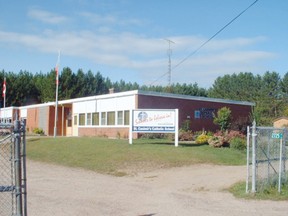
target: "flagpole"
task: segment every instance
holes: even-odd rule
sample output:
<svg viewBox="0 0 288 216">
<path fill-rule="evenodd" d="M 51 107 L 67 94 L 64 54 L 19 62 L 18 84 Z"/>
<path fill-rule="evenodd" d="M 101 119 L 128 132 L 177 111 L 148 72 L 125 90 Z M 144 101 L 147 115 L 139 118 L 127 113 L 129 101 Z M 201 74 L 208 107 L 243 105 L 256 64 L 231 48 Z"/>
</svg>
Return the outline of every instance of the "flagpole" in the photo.
<svg viewBox="0 0 288 216">
<path fill-rule="evenodd" d="M 56 92 L 55 107 L 55 114 L 54 129 L 54 139 L 57 135 L 57 129 L 58 113 L 58 91 L 59 79 L 59 75 L 58 70 L 59 72 L 60 56 L 60 51 L 59 49 L 58 56 L 58 57 L 55 69 L 56 73 Z"/>
</svg>

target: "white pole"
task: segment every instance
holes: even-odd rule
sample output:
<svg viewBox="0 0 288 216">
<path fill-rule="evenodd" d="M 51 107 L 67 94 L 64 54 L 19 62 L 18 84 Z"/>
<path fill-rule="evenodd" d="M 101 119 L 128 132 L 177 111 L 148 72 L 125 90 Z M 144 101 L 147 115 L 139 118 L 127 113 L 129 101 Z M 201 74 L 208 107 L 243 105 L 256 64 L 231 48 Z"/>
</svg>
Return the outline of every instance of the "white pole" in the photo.
<svg viewBox="0 0 288 216">
<path fill-rule="evenodd" d="M 249 161 L 250 157 L 249 153 L 250 149 L 250 128 L 251 127 L 247 126 L 247 148 L 246 146 L 247 152 L 247 163 L 246 167 L 247 165 L 246 174 L 246 193 L 248 193 L 249 189 L 249 180 L 250 174 Z"/>
<path fill-rule="evenodd" d="M 179 119 L 178 114 L 178 109 L 175 109 L 175 147 L 178 147 L 178 142 L 179 134 L 179 130 L 178 117 Z"/>
<path fill-rule="evenodd" d="M 256 138 L 257 134 L 256 133 L 256 123 L 257 122 L 253 121 L 252 132 L 252 189 L 252 193 L 255 193 L 256 191 Z"/>
<path fill-rule="evenodd" d="M 59 70 L 60 56 L 60 50 L 58 53 L 58 57 L 56 66 L 55 71 L 56 69 L 56 92 L 55 107 L 55 114 L 54 129 L 54 139 L 57 135 L 57 129 L 58 113 L 58 90 L 59 80 L 59 76 L 58 72 Z"/>
<path fill-rule="evenodd" d="M 133 138 L 132 135 L 133 137 L 132 130 L 132 124 L 133 120 L 132 122 L 133 112 L 135 110 L 130 110 L 129 126 L 129 144 L 132 144 L 133 140 Z"/>
<path fill-rule="evenodd" d="M 282 170 L 282 160 L 283 144 L 283 138 L 281 138 L 280 141 L 280 153 L 279 168 L 279 176 L 278 189 L 279 194 L 281 191 L 281 186 Z"/>
</svg>

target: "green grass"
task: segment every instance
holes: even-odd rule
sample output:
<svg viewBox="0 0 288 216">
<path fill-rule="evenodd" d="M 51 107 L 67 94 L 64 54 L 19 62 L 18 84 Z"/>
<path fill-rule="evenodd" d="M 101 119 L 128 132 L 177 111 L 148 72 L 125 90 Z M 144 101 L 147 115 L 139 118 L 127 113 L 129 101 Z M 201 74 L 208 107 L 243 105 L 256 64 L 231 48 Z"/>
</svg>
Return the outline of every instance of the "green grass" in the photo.
<svg viewBox="0 0 288 216">
<path fill-rule="evenodd" d="M 176 167 L 200 163 L 207 163 L 223 165 L 244 165 L 246 156 L 244 152 L 239 151 L 227 148 L 213 148 L 207 145 L 185 144 L 180 143 L 178 147 L 174 147 L 174 142 L 166 140 L 143 139 L 133 140 L 133 145 L 129 145 L 127 140 L 111 139 L 91 137 L 73 138 L 59 137 L 57 138 L 30 138 L 27 142 L 27 157 L 30 159 L 50 163 L 73 167 L 78 167 L 99 172 L 115 175 L 125 175 L 125 170 L 146 170 L 165 167 Z"/>
<path fill-rule="evenodd" d="M 267 200 L 272 200 L 277 201 L 284 200 L 288 200 L 288 185 L 286 184 L 281 187 L 281 193 L 278 192 L 278 188 L 276 187 L 270 187 L 260 192 L 252 193 L 247 193 L 246 195 L 246 182 L 240 182 L 238 183 L 237 183 L 230 188 L 229 187 L 229 192 L 231 192 L 235 197 L 240 198 L 248 199 Z"/>
</svg>

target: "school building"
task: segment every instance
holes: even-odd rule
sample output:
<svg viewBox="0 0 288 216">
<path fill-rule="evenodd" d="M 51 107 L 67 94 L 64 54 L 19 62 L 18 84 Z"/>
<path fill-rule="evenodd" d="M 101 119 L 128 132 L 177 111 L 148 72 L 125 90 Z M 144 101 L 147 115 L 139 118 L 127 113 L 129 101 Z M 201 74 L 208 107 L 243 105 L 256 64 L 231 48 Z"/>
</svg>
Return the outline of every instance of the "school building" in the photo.
<svg viewBox="0 0 288 216">
<path fill-rule="evenodd" d="M 191 131 L 198 131 L 203 130 L 210 131 L 215 131 L 220 128 L 213 123 L 213 114 L 219 109 L 223 107 L 228 107 L 232 112 L 233 121 L 244 121 L 248 119 L 254 105 L 254 103 L 248 102 L 219 99 L 175 94 L 135 90 L 125 92 L 113 93 L 59 101 L 58 104 L 57 136 L 99 136 L 128 138 L 129 132 L 130 114 L 133 109 L 179 109 L 179 129 L 185 121 L 189 120 Z M 41 128 L 46 135 L 53 136 L 54 132 L 55 112 L 55 101 L 46 103 L 19 107 L 8 107 L 0 109 L 0 118 L 1 122 L 12 122 L 17 114 L 22 119 L 26 119 L 27 133 L 32 132 L 36 128 Z"/>
</svg>

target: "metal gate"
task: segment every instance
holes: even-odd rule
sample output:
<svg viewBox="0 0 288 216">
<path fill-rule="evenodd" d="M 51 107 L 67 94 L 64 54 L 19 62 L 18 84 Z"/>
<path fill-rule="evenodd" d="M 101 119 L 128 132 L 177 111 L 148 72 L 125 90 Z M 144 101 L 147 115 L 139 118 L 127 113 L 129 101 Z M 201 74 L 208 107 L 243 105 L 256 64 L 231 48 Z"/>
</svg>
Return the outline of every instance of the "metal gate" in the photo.
<svg viewBox="0 0 288 216">
<path fill-rule="evenodd" d="M 269 188 L 274 187 L 278 188 L 278 192 L 281 192 L 281 188 L 283 185 L 288 183 L 288 176 L 287 168 L 288 162 L 287 158 L 288 138 L 288 132 L 286 128 L 262 127 L 257 127 L 255 121 L 250 129 L 248 126 L 247 143 L 247 173 L 246 188 L 246 192 L 259 192 Z"/>
<path fill-rule="evenodd" d="M 16 120 L 13 124 L 6 124 L 0 123 L 0 216 L 27 216 L 27 198 L 26 175 L 26 144 L 25 129 L 26 125 L 24 121 L 20 121 Z"/>
</svg>

